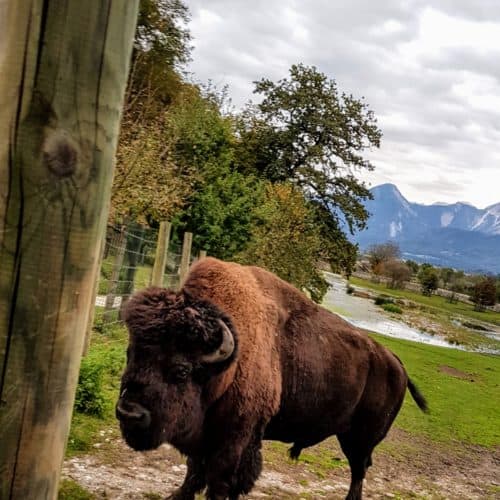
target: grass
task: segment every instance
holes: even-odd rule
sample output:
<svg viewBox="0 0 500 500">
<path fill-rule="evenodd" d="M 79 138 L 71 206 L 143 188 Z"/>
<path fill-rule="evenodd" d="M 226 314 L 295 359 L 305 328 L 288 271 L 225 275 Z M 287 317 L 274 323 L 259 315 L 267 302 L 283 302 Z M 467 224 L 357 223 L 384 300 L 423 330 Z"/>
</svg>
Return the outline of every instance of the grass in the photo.
<svg viewBox="0 0 500 500">
<path fill-rule="evenodd" d="M 62 479 L 59 486 L 58 500 L 95 500 L 96 497 L 93 494 L 82 487 L 74 481 L 70 479 Z"/>
<path fill-rule="evenodd" d="M 459 442 L 490 447 L 500 446 L 500 416 L 498 412 L 498 403 L 500 399 L 500 357 L 456 350 L 396 339 L 373 334 L 373 338 L 390 349 L 401 358 L 410 376 L 425 396 L 429 404 L 430 414 L 426 415 L 421 412 L 408 393 L 401 411 L 396 420 L 395 425 L 412 434 L 422 435 L 434 441 L 451 444 Z M 465 378 L 458 378 L 440 370 L 444 365 L 464 374 Z"/>
<path fill-rule="evenodd" d="M 102 390 L 104 402 L 103 413 L 101 417 L 80 413 L 75 411 L 73 415 L 66 453 L 68 457 L 78 454 L 89 452 L 93 449 L 93 445 L 99 440 L 99 433 L 104 429 L 115 424 L 114 407 L 118 395 L 121 373 L 125 363 L 125 353 L 127 341 L 127 334 L 125 328 L 119 325 L 111 325 L 106 327 L 105 334 L 94 332 L 91 341 L 91 345 L 87 357 L 92 363 L 102 364 Z"/>
<path fill-rule="evenodd" d="M 137 267 L 134 279 L 134 289 L 137 290 L 148 287 L 150 284 L 152 272 L 152 266 L 140 266 Z"/>
<path fill-rule="evenodd" d="M 306 469 L 320 479 L 326 478 L 331 470 L 341 467 L 348 467 L 348 462 L 343 456 L 339 457 L 332 453 L 331 443 L 327 440 L 317 445 L 312 448 L 303 450 L 300 455 L 298 462 L 306 465 Z M 265 463 L 274 465 L 286 463 L 291 464 L 295 464 L 295 461 L 289 458 L 288 451 L 291 445 L 275 441 L 266 441 L 264 444 L 264 459 Z"/>
<path fill-rule="evenodd" d="M 433 295 L 428 297 L 418 293 L 407 290 L 390 289 L 384 284 L 376 283 L 356 277 L 351 277 L 349 281 L 352 284 L 377 291 L 395 297 L 408 299 L 420 304 L 432 308 L 440 309 L 454 315 L 458 315 L 474 319 L 491 323 L 500 326 L 500 313 L 492 311 L 475 311 L 473 305 L 459 302 L 455 303 L 451 303 L 444 297 Z"/>
<path fill-rule="evenodd" d="M 385 303 L 382 307 L 385 311 L 391 313 L 402 314 L 402 309 L 398 306 L 394 304 L 388 303 L 386 305 Z"/>
</svg>

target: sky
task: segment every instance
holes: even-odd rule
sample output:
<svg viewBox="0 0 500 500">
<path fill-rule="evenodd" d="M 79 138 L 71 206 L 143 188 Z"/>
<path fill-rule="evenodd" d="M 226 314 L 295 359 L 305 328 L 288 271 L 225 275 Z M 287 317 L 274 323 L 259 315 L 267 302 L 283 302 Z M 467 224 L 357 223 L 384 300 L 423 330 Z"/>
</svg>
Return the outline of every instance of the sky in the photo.
<svg viewBox="0 0 500 500">
<path fill-rule="evenodd" d="M 188 68 L 195 80 L 203 82 L 210 80 L 219 87 L 227 85 L 234 105 L 238 108 L 249 100 L 259 101 L 253 93 L 253 82 L 265 77 L 275 81 L 288 76 L 290 66 L 298 62 L 315 66 L 329 77 L 335 79 L 340 90 L 365 100 L 374 112 L 383 133 L 381 148 L 366 153 L 375 166 L 375 172 L 359 175 L 370 187 L 387 182 L 395 183 L 409 201 L 424 203 L 466 201 L 480 208 L 500 202 L 500 0 L 235 0 L 185 0 L 191 12 L 190 30 L 193 37 L 193 59 Z"/>
</svg>

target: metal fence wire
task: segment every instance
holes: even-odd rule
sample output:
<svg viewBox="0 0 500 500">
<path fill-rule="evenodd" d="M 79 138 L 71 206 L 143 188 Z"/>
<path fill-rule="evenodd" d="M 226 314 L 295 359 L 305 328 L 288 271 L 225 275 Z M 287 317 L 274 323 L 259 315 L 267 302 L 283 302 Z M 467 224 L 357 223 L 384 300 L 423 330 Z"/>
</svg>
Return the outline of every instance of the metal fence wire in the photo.
<svg viewBox="0 0 500 500">
<path fill-rule="evenodd" d="M 106 233 L 102 263 L 98 283 L 95 303 L 96 307 L 94 327 L 98 329 L 102 325 L 108 325 L 121 322 L 121 312 L 129 297 L 136 291 L 151 285 L 152 275 L 158 241 L 158 230 L 137 224 L 130 224 L 126 226 L 108 225 Z M 176 289 L 180 286 L 181 276 L 182 244 L 170 237 L 163 277 L 163 286 Z M 198 258 L 198 252 L 192 249 L 188 257 L 190 265 Z"/>
</svg>

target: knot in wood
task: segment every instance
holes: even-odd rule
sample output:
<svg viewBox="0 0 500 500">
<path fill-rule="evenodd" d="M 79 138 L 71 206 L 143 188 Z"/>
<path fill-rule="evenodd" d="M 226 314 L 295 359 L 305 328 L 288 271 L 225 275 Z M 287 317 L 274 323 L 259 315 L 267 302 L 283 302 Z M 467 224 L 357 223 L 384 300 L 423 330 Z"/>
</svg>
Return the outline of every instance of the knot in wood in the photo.
<svg viewBox="0 0 500 500">
<path fill-rule="evenodd" d="M 68 134 L 61 132 L 55 133 L 46 138 L 43 149 L 43 160 L 45 164 L 52 173 L 58 177 L 63 178 L 72 176 L 75 172 L 77 167 L 78 155 L 77 149 L 74 143 L 71 139 Z"/>
</svg>

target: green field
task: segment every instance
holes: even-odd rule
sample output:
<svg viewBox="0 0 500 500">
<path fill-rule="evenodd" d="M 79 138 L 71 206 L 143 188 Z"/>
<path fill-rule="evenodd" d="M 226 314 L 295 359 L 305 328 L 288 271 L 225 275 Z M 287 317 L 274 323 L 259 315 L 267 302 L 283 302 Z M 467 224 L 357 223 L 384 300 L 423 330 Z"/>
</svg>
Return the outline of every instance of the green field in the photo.
<svg viewBox="0 0 500 500">
<path fill-rule="evenodd" d="M 492 447 L 500 445 L 500 414 L 498 410 L 500 401 L 500 357 L 468 352 L 395 339 L 378 335 L 372 335 L 375 339 L 390 349 L 401 358 L 410 376 L 427 399 L 431 414 L 423 414 L 416 405 L 408 393 L 401 411 L 394 425 L 412 434 L 423 435 L 434 441 L 450 443 L 464 443 Z"/>
<path fill-rule="evenodd" d="M 388 288 L 385 284 L 376 283 L 356 277 L 351 277 L 349 282 L 354 285 L 366 288 L 388 295 L 398 298 L 402 298 L 410 300 L 421 305 L 442 310 L 454 315 L 466 317 L 473 319 L 491 323 L 500 326 L 500 313 L 492 311 L 475 311 L 472 305 L 459 302 L 457 303 L 450 303 L 446 298 L 435 295 L 428 297 L 418 293 L 406 290 L 401 290 Z"/>
</svg>

